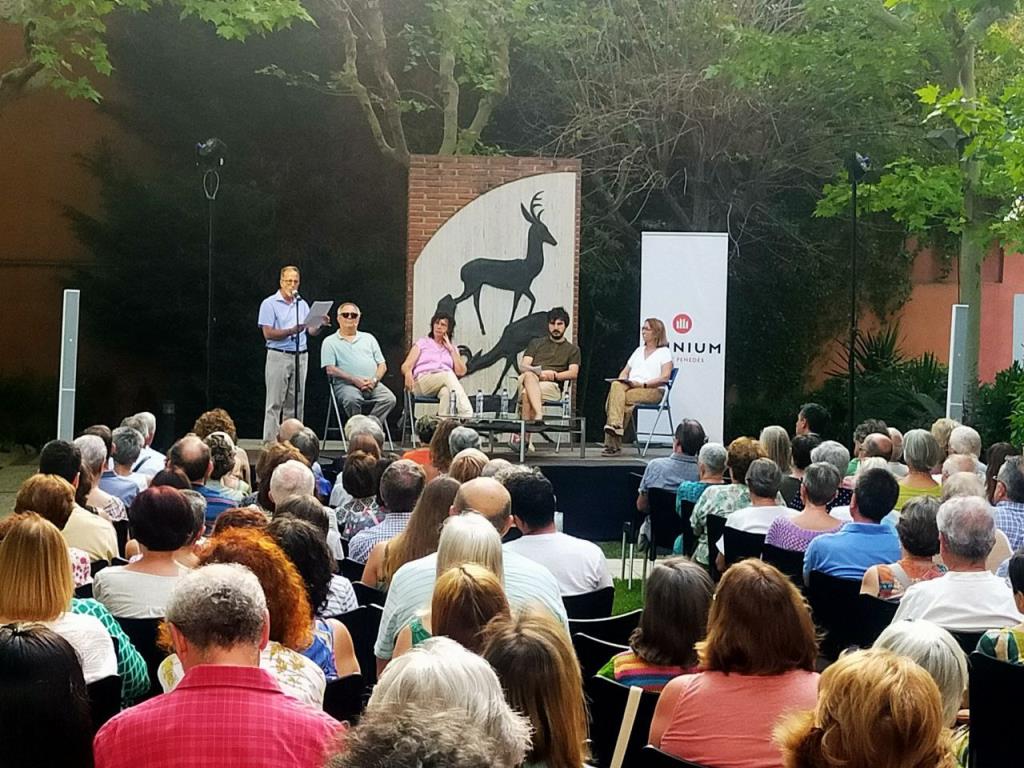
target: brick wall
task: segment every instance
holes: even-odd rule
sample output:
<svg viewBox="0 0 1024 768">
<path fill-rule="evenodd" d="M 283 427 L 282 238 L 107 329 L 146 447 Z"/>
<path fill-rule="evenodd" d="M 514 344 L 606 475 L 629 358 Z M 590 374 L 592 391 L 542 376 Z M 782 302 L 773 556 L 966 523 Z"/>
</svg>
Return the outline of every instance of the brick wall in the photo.
<svg viewBox="0 0 1024 768">
<path fill-rule="evenodd" d="M 572 328 L 578 328 L 580 200 L 580 177 L 581 165 L 580 160 L 527 157 L 458 156 L 412 155 L 408 176 L 408 226 L 406 271 L 407 289 L 405 318 L 406 340 L 411 345 L 413 304 L 413 267 L 424 247 L 441 226 L 459 210 L 483 194 L 506 183 L 545 173 L 571 172 L 576 174 L 575 232 Z"/>
</svg>

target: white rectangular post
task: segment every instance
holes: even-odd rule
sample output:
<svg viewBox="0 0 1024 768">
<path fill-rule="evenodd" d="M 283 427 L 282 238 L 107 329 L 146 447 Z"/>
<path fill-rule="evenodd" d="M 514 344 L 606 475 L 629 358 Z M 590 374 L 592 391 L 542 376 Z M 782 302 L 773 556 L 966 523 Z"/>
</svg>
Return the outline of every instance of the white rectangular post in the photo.
<svg viewBox="0 0 1024 768">
<path fill-rule="evenodd" d="M 57 439 L 69 441 L 74 438 L 75 397 L 77 374 L 77 358 L 79 335 L 80 290 L 75 289 L 66 289 L 63 295 L 62 327 L 57 422 Z"/>
</svg>

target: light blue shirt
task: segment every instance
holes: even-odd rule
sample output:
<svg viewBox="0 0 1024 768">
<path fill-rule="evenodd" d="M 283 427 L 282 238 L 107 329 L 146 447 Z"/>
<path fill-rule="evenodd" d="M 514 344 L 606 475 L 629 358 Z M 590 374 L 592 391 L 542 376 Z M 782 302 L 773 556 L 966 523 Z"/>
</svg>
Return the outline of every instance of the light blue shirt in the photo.
<svg viewBox="0 0 1024 768">
<path fill-rule="evenodd" d="M 650 488 L 659 488 L 676 491 L 682 482 L 692 482 L 698 480 L 697 457 L 674 452 L 667 457 L 653 459 L 648 463 L 639 486 L 640 492 L 644 493 Z"/>
<path fill-rule="evenodd" d="M 812 540 L 804 554 L 803 576 L 806 584 L 811 571 L 819 571 L 834 577 L 860 581 L 868 568 L 874 565 L 898 562 L 902 556 L 898 534 L 889 525 L 851 522 L 844 525 L 838 532 L 819 536 Z"/>
<path fill-rule="evenodd" d="M 258 318 L 258 326 L 281 330 L 293 327 L 297 324 L 304 323 L 308 314 L 309 306 L 304 299 L 299 299 L 297 314 L 295 301 L 288 303 L 279 290 L 261 302 Z M 267 349 L 285 352 L 295 352 L 295 335 L 279 340 L 269 340 L 265 341 Z M 299 351 L 304 353 L 307 349 L 307 335 L 304 330 L 299 333 Z"/>
<path fill-rule="evenodd" d="M 343 339 L 335 332 L 321 344 L 321 367 L 333 366 L 353 376 L 365 378 L 374 378 L 378 364 L 384 363 L 384 357 L 377 341 L 372 334 L 357 331 L 355 339 L 351 341 Z"/>
</svg>

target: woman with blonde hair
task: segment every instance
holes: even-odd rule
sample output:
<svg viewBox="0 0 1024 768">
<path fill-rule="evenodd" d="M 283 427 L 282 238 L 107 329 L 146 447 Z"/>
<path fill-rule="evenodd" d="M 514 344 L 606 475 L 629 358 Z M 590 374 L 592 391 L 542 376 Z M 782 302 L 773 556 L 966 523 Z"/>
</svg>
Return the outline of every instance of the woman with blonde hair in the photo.
<svg viewBox="0 0 1024 768">
<path fill-rule="evenodd" d="M 827 768 L 831 766 L 850 768 L 951 768 L 955 764 L 938 688 L 929 673 L 909 659 L 883 649 L 868 649 L 843 656 L 822 674 L 817 704 L 814 709 L 788 718 L 775 730 L 775 737 L 782 750 L 784 768 Z"/>
<path fill-rule="evenodd" d="M 67 547 L 61 534 L 53 524 L 33 512 L 23 512 L 6 530 L 0 550 L 0 624 L 40 623 L 65 638 L 78 653 L 86 684 L 118 674 L 117 658 L 110 635 L 96 617 L 70 612 L 73 584 Z"/>
<path fill-rule="evenodd" d="M 582 691 L 582 682 L 579 664 L 564 628 L 547 612 L 526 610 L 515 617 L 495 618 L 485 630 L 486 641 L 481 653 L 498 674 L 508 702 L 515 710 L 527 716 L 533 728 L 532 742 L 524 765 L 551 768 L 581 768 L 587 758 L 587 716 Z"/>
<path fill-rule="evenodd" d="M 792 469 L 792 450 L 790 438 L 785 428 L 777 425 L 763 427 L 758 440 L 767 454 L 767 458 L 772 459 L 778 466 L 784 476 L 789 474 Z"/>
<path fill-rule="evenodd" d="M 61 476 L 50 474 L 37 474 L 29 477 L 21 485 L 16 496 L 14 509 L 14 513 L 34 512 L 51 522 L 58 530 L 62 531 L 70 518 L 75 504 L 75 488 Z M 89 554 L 81 549 L 69 546 L 68 549 L 75 588 L 92 582 L 90 559 Z"/>
<path fill-rule="evenodd" d="M 814 671 L 817 654 L 816 631 L 806 604 L 790 580 L 774 567 L 754 558 L 735 563 L 723 575 L 711 606 L 706 640 L 696 643 L 701 672 L 675 678 L 666 685 L 659 698 L 650 729 L 650 743 L 677 757 L 718 768 L 768 768 L 779 765 L 779 750 L 771 741 L 772 726 L 785 711 L 814 707 L 819 675 Z M 714 729 L 708 729 L 708 712 L 714 712 Z"/>
<path fill-rule="evenodd" d="M 386 591 L 393 576 L 402 565 L 436 552 L 443 524 L 447 520 L 451 506 L 459 489 L 459 482 L 449 477 L 437 477 L 427 483 L 414 508 L 405 529 L 393 539 L 376 544 L 371 552 L 363 572 L 362 582 Z"/>
<path fill-rule="evenodd" d="M 643 323 L 641 333 L 642 343 L 631 355 L 615 380 L 611 381 L 605 406 L 606 420 L 603 456 L 613 456 L 621 452 L 621 445 L 625 427 L 631 418 L 634 404 L 641 403 L 653 404 L 660 402 L 663 395 L 663 387 L 670 381 L 673 364 L 664 323 L 656 318 L 646 318 Z"/>
<path fill-rule="evenodd" d="M 489 569 L 475 563 L 468 562 L 449 569 L 439 576 L 434 587 L 430 612 L 424 616 L 415 618 L 401 631 L 396 639 L 394 657 L 399 656 L 432 636 L 447 636 L 472 652 L 479 652 L 482 645 L 481 632 L 490 620 L 498 616 L 509 616 L 510 610 L 502 583 Z"/>
<path fill-rule="evenodd" d="M 449 469 L 449 476 L 461 483 L 463 483 L 480 476 L 483 469 L 489 459 L 483 451 L 473 448 L 466 448 L 455 455 Z"/>
</svg>

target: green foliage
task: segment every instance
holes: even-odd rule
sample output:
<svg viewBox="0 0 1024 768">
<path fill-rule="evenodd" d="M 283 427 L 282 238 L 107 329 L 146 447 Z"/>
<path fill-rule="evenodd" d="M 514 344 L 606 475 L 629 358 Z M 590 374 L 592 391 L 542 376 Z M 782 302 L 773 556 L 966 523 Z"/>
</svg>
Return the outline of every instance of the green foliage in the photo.
<svg viewBox="0 0 1024 768">
<path fill-rule="evenodd" d="M 1019 446 L 1024 445 L 1024 379 L 1016 383 L 1012 397 L 1012 409 L 1009 415 L 1010 437 L 1010 442 L 1015 446 Z"/>
<path fill-rule="evenodd" d="M 984 446 L 989 446 L 996 442 L 1011 440 L 1011 415 L 1014 410 L 1015 396 L 1024 390 L 1024 367 L 1015 361 L 1011 367 L 997 372 L 992 383 L 982 384 L 979 388 L 979 396 L 975 415 L 972 425 L 979 431 Z M 1014 440 L 1015 444 L 1020 445 L 1024 444 Z M 1024 423 L 1024 417 L 1020 420 Z"/>
</svg>

